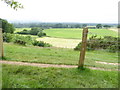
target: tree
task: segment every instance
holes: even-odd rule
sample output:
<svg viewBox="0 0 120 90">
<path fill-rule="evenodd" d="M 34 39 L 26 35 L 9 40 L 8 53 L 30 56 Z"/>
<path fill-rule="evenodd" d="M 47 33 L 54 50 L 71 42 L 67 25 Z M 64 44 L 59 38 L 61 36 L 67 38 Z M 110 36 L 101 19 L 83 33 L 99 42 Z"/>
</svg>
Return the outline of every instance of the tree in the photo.
<svg viewBox="0 0 120 90">
<path fill-rule="evenodd" d="M 13 33 L 15 30 L 14 26 L 12 24 L 8 23 L 8 21 L 0 18 L 0 20 L 2 23 L 3 34 L 4 32 L 7 33 Z"/>
<path fill-rule="evenodd" d="M 97 24 L 96 27 L 97 28 L 99 29 L 102 28 L 102 24 Z"/>
<path fill-rule="evenodd" d="M 112 27 L 109 25 L 105 25 L 102 27 L 107 28 L 105 29 Z"/>
<path fill-rule="evenodd" d="M 16 10 L 19 8 L 23 8 L 23 5 L 20 3 L 13 0 L 2 0 L 0 1 L 4 1 L 7 5 Z"/>
<path fill-rule="evenodd" d="M 120 28 L 120 25 L 118 25 L 117 28 Z"/>
<path fill-rule="evenodd" d="M 87 24 L 83 24 L 82 27 L 83 28 L 87 26 Z"/>
<path fill-rule="evenodd" d="M 81 28 L 81 25 L 79 24 L 75 24 L 75 28 Z"/>
<path fill-rule="evenodd" d="M 39 33 L 37 32 L 42 32 L 44 30 L 41 28 L 37 27 L 33 27 L 32 29 L 31 27 L 30 34 L 33 35 L 37 35 Z"/>
</svg>

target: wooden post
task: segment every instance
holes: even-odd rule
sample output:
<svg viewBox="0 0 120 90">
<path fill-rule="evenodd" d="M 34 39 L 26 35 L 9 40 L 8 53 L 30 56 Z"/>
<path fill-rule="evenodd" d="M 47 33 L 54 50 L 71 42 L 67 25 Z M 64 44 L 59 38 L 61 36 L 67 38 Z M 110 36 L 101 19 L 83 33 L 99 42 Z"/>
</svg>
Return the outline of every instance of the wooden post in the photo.
<svg viewBox="0 0 120 90">
<path fill-rule="evenodd" d="M 87 41 L 88 28 L 86 27 L 84 28 L 83 28 L 82 41 L 82 42 L 81 48 L 79 61 L 78 68 L 84 69 L 83 68 L 85 56 L 86 47 Z"/>
<path fill-rule="evenodd" d="M 2 32 L 2 28 L 0 28 L 0 57 L 3 58 L 4 57 L 3 46 L 3 39 Z"/>
</svg>

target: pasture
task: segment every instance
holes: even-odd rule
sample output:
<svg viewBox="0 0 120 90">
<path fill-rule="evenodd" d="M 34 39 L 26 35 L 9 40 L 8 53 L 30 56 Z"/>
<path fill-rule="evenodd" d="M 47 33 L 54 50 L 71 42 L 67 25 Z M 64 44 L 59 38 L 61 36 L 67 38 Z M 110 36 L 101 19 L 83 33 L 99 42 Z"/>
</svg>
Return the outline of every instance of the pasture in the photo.
<svg viewBox="0 0 120 90">
<path fill-rule="evenodd" d="M 78 51 L 74 51 L 73 49 L 59 48 L 53 48 L 55 47 L 47 48 L 43 48 L 31 46 L 23 46 L 12 44 L 10 44 L 4 43 L 5 55 L 5 60 L 16 61 L 26 62 L 35 63 L 39 63 L 56 64 L 72 65 L 76 65 L 78 64 L 79 56 L 80 52 Z M 117 53 L 113 53 L 107 52 L 103 50 L 99 50 L 95 51 L 90 51 L 86 52 L 85 66 L 93 67 L 97 67 L 109 69 L 117 69 L 118 67 L 117 65 L 113 65 L 97 63 L 95 62 L 98 61 L 112 63 L 117 63 L 118 61 L 118 55 Z"/>
<path fill-rule="evenodd" d="M 57 29 L 47 29 L 43 31 L 48 34 L 46 35 L 51 37 L 55 37 L 59 38 L 57 37 L 62 38 L 77 39 L 81 39 L 82 37 L 82 30 L 84 29 L 76 29 L 72 28 L 74 29 L 69 28 L 71 29 L 67 28 L 68 29 L 63 28 L 59 29 L 61 28 Z M 93 35 L 97 35 L 99 37 L 108 36 L 112 36 L 117 37 L 118 35 L 118 33 L 114 31 L 106 29 L 89 29 L 88 38 L 92 36 Z"/>
<path fill-rule="evenodd" d="M 43 68 L 27 66 L 9 65 L 3 64 L 3 82 L 2 84 L 3 88 L 117 88 L 118 86 L 118 73 L 115 71 L 106 71 L 94 70 L 86 69 L 83 71 L 81 71 L 76 68 Z"/>
</svg>

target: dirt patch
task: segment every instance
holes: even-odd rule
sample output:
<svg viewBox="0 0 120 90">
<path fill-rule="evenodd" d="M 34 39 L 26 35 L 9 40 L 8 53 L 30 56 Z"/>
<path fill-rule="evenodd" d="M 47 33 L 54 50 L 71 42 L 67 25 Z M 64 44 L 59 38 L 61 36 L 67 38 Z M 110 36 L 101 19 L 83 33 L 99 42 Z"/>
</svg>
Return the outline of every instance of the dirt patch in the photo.
<svg viewBox="0 0 120 90">
<path fill-rule="evenodd" d="M 22 62 L 8 61 L 1 60 L 0 63 L 2 64 L 6 64 L 19 65 L 31 66 L 44 67 L 50 67 L 63 68 L 77 68 L 77 65 L 61 65 L 47 64 L 33 63 Z M 118 69 L 107 69 L 101 68 L 91 67 L 87 67 L 94 70 L 98 70 L 109 71 L 118 71 Z"/>
</svg>

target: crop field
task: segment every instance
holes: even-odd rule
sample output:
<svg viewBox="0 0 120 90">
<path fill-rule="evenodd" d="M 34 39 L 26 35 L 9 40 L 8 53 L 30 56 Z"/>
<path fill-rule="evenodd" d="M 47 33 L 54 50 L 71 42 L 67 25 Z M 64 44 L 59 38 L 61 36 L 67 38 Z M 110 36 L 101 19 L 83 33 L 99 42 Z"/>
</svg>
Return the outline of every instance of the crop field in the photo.
<svg viewBox="0 0 120 90">
<path fill-rule="evenodd" d="M 41 37 L 43 38 L 38 38 L 35 40 L 39 41 L 43 41 L 51 44 L 55 47 L 66 48 L 75 48 L 78 44 L 78 43 L 82 41 L 78 39 L 68 39 L 60 38 L 46 37 Z"/>
<path fill-rule="evenodd" d="M 60 28 L 62 29 L 58 28 L 60 29 L 47 29 L 43 31 L 47 33 L 47 36 L 53 37 L 66 38 L 81 39 L 82 37 L 82 29 L 70 29 Z M 118 35 L 118 33 L 114 31 L 106 29 L 89 29 L 88 38 L 93 35 L 97 35 L 98 37 L 102 36 L 100 37 L 107 36 L 112 36 L 117 37 Z"/>
</svg>

